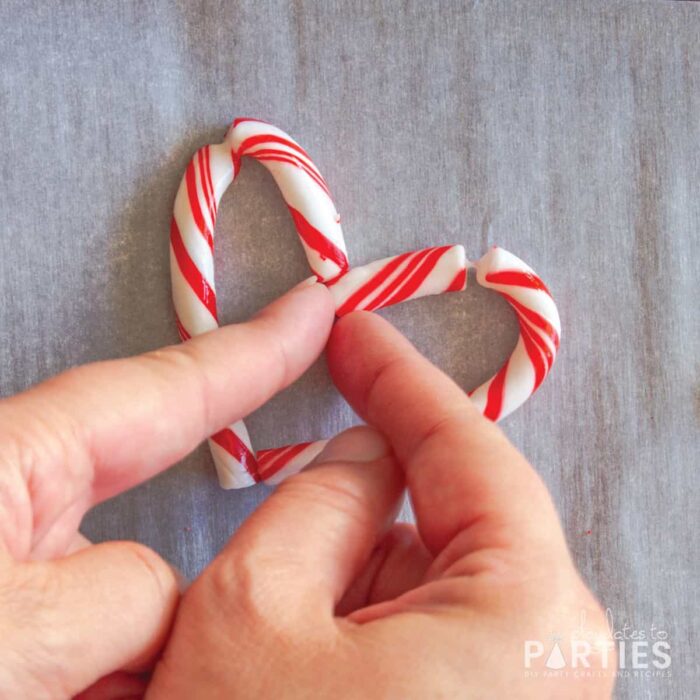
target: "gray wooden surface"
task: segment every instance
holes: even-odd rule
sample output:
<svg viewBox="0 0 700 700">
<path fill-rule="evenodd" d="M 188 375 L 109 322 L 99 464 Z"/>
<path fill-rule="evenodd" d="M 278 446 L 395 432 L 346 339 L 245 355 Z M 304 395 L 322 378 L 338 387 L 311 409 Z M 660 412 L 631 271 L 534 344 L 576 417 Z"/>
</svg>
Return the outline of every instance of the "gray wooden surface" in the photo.
<svg viewBox="0 0 700 700">
<path fill-rule="evenodd" d="M 335 193 L 353 262 L 358 263 L 428 245 L 460 241 L 475 258 L 496 242 L 527 260 L 549 284 L 561 307 L 564 346 L 552 376 L 532 400 L 503 424 L 508 434 L 538 468 L 554 493 L 575 559 L 592 587 L 613 613 L 615 627 L 666 628 L 672 647 L 671 678 L 622 677 L 618 697 L 692 698 L 697 696 L 698 549 L 698 267 L 700 216 L 700 4 L 677 2 L 266 2 L 7 2 L 0 3 L 0 151 L 2 158 L 0 261 L 0 393 L 7 396 L 72 365 L 144 351 L 176 340 L 169 296 L 167 237 L 172 201 L 184 166 L 196 147 L 220 138 L 234 115 L 262 116 L 289 131 L 312 153 Z M 267 493 L 264 487 L 237 492 L 219 491 L 207 450 L 202 448 L 161 477 L 94 510 L 83 527 L 92 539 L 133 538 L 152 546 L 193 577 Z M 273 183 L 260 167 L 250 164 L 222 204 L 217 255 L 219 296 L 224 320 L 239 321 L 308 274 L 291 222 Z M 473 285 L 466 294 L 406 304 L 385 313 L 427 354 L 467 387 L 485 379 L 507 355 L 518 329 L 501 300 Z M 251 417 L 250 426 L 258 447 L 334 433 L 357 420 L 331 387 L 322 361 L 299 383 Z"/>
</svg>

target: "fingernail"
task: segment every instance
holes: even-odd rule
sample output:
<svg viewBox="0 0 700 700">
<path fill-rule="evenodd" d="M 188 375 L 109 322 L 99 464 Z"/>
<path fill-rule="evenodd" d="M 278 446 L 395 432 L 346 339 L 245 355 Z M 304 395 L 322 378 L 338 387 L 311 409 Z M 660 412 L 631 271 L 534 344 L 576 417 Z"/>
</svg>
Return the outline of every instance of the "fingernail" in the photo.
<svg viewBox="0 0 700 700">
<path fill-rule="evenodd" d="M 294 291 L 298 289 L 302 289 L 303 288 L 312 286 L 318 283 L 318 278 L 316 275 L 312 275 L 312 276 L 304 280 L 293 287 L 290 291 Z"/>
<path fill-rule="evenodd" d="M 370 462 L 388 456 L 391 452 L 389 444 L 381 433 L 375 429 L 368 426 L 359 426 L 345 431 L 329 441 L 327 445 L 309 466 L 311 467 L 331 462 Z"/>
</svg>

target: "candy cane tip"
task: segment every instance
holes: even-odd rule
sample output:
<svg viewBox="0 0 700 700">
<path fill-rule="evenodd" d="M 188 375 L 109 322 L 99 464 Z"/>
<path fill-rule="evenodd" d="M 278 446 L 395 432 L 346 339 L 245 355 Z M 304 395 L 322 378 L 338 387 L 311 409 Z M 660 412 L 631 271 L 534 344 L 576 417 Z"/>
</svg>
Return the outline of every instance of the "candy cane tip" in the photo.
<svg viewBox="0 0 700 700">
<path fill-rule="evenodd" d="M 253 122 L 270 125 L 270 123 L 264 120 L 258 118 L 244 117 L 238 117 L 234 119 L 229 128 L 229 131 L 237 126 L 242 123 L 249 122 Z"/>
<path fill-rule="evenodd" d="M 474 268 L 477 273 L 477 281 L 482 284 L 487 273 L 501 268 L 505 266 L 510 265 L 520 268 L 530 269 L 524 262 L 517 257 L 500 246 L 494 245 L 479 259 L 474 262 Z"/>
</svg>

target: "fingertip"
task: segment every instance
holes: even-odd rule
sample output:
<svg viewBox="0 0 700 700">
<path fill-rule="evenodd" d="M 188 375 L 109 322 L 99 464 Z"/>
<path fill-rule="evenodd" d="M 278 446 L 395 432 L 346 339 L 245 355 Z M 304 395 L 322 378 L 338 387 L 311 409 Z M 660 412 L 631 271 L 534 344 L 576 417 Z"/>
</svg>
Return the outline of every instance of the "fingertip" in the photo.
<svg viewBox="0 0 700 700">
<path fill-rule="evenodd" d="M 341 393 L 362 413 L 362 407 L 355 405 L 362 397 L 357 389 L 365 384 L 363 376 L 386 355 L 387 348 L 396 346 L 403 338 L 389 323 L 374 313 L 363 311 L 355 311 L 339 319 L 332 329 L 326 350 L 327 362 L 332 379 Z M 393 334 L 397 337 L 386 341 L 387 337 Z"/>
<path fill-rule="evenodd" d="M 44 689 L 61 689 L 53 695 L 71 697 L 117 669 L 137 673 L 150 668 L 165 644 L 176 610 L 179 595 L 174 574 L 166 562 L 151 548 L 132 542 L 108 542 L 84 548 L 63 558 L 19 564 L 12 569 L 18 584 L 11 587 L 9 636 L 0 637 L 0 657 L 11 649 L 13 658 L 32 660 L 26 672 L 42 682 Z"/>
<path fill-rule="evenodd" d="M 390 325 L 373 312 L 363 311 L 354 311 L 338 319 L 333 328 L 329 342 L 329 348 L 339 349 L 341 350 L 355 339 L 358 335 L 362 335 L 372 331 L 376 323 Z"/>
<path fill-rule="evenodd" d="M 362 425 L 346 430 L 330 440 L 318 456 L 312 462 L 307 469 L 333 462 L 360 463 L 383 459 L 391 454 L 391 448 L 385 437 L 377 430 L 369 426 Z"/>
<path fill-rule="evenodd" d="M 315 276 L 298 284 L 281 297 L 264 308 L 256 317 L 257 318 L 283 313 L 287 316 L 299 317 L 303 320 L 309 320 L 313 319 L 330 328 L 334 318 L 335 312 L 333 297 L 325 285 L 317 282 Z"/>
</svg>

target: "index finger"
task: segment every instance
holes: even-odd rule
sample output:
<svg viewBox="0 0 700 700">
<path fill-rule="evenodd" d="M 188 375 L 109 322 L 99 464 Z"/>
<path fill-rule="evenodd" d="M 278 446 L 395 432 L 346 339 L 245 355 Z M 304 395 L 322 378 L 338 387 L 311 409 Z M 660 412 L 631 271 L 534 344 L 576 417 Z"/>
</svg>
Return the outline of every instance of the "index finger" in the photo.
<svg viewBox="0 0 700 700">
<path fill-rule="evenodd" d="M 43 499 L 42 507 L 50 510 L 74 499 L 79 493 L 86 506 L 114 495 L 145 480 L 184 457 L 205 438 L 251 412 L 302 374 L 321 352 L 333 320 L 332 297 L 322 285 L 302 285 L 275 302 L 248 323 L 223 327 L 179 345 L 132 358 L 96 363 L 65 372 L 17 396 L 0 401 L 0 443 L 6 449 L 0 460 L 19 462 L 27 472 L 24 480 L 35 485 L 34 497 Z"/>
<path fill-rule="evenodd" d="M 480 414 L 463 390 L 425 358 L 390 324 L 374 314 L 359 312 L 347 316 L 336 324 L 329 341 L 328 360 L 332 376 L 337 386 L 360 416 L 385 434 L 404 469 L 422 538 L 434 555 L 460 535 L 468 539 L 461 544 L 470 548 L 521 543 L 524 536 L 531 544 L 534 538 L 546 543 L 563 542 L 556 513 L 546 488 L 528 462 L 510 443 L 499 428 Z"/>
</svg>

